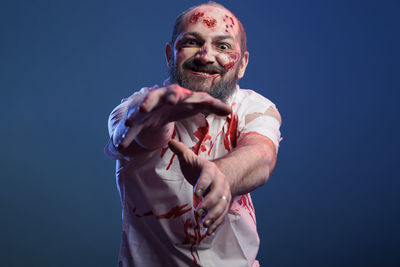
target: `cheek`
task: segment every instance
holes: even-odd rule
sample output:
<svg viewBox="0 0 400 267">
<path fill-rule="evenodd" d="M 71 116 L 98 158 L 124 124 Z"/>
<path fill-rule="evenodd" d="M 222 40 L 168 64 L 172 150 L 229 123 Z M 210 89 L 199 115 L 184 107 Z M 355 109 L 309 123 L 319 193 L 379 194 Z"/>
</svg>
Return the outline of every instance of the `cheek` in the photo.
<svg viewBox="0 0 400 267">
<path fill-rule="evenodd" d="M 220 65 L 222 65 L 227 72 L 234 67 L 237 63 L 239 58 L 239 54 L 237 53 L 228 53 L 224 54 L 221 54 L 217 56 L 217 60 Z"/>
<path fill-rule="evenodd" d="M 180 48 L 176 49 L 175 56 L 176 59 L 182 60 L 182 59 L 184 60 L 189 57 L 190 57 L 196 53 L 199 49 L 200 48 L 192 47 L 188 47 L 184 48 Z"/>
</svg>

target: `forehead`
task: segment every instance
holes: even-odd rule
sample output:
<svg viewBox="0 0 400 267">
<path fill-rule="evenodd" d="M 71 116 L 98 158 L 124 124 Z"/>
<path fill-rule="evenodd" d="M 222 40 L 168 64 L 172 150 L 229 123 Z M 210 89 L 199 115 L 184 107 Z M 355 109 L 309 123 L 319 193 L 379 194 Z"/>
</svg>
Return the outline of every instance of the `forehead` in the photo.
<svg viewBox="0 0 400 267">
<path fill-rule="evenodd" d="M 224 8 L 220 7 L 207 5 L 203 5 L 195 8 L 186 14 L 183 18 L 182 22 L 181 33 L 183 33 L 186 31 L 194 31 L 198 30 L 203 33 L 221 35 L 219 34 L 232 35 L 235 39 L 238 35 L 239 29 L 239 24 L 235 16 L 228 10 Z"/>
</svg>

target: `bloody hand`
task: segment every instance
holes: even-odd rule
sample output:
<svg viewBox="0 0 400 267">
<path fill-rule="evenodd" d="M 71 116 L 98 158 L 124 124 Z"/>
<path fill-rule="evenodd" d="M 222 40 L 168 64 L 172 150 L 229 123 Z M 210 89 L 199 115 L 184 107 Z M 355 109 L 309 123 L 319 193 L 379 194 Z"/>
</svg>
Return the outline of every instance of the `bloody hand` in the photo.
<svg viewBox="0 0 400 267">
<path fill-rule="evenodd" d="M 184 119 L 192 116 L 200 112 L 211 113 L 222 116 L 230 114 L 231 110 L 230 106 L 204 92 L 193 92 L 176 84 L 172 84 L 161 88 L 155 87 L 151 88 L 148 94 L 139 105 L 134 105 L 128 108 L 125 122 L 126 130 L 115 143 L 115 145 L 125 149 L 139 133 L 144 129 L 161 127 L 167 123 Z"/>
<path fill-rule="evenodd" d="M 232 196 L 229 182 L 225 175 L 221 172 L 215 163 L 199 156 L 189 149 L 182 143 L 172 139 L 169 143 L 170 148 L 178 157 L 181 170 L 186 179 L 194 186 L 195 194 L 199 197 L 203 196 L 203 199 L 197 207 L 196 212 L 199 217 L 203 218 L 203 225 L 208 228 L 207 234 L 211 235 L 222 222 L 230 207 Z"/>
</svg>

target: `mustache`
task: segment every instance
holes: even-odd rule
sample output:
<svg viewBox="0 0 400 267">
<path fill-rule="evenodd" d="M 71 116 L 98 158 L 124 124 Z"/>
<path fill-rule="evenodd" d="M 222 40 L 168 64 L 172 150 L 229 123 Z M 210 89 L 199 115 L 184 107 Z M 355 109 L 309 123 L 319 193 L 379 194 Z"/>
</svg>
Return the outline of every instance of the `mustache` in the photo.
<svg viewBox="0 0 400 267">
<path fill-rule="evenodd" d="M 185 61 L 182 66 L 185 69 L 189 69 L 193 71 L 199 72 L 203 72 L 212 74 L 216 74 L 217 73 L 223 75 L 227 72 L 226 71 L 223 67 L 219 66 L 212 65 L 208 64 L 203 64 L 193 59 L 188 59 L 190 60 Z"/>
</svg>

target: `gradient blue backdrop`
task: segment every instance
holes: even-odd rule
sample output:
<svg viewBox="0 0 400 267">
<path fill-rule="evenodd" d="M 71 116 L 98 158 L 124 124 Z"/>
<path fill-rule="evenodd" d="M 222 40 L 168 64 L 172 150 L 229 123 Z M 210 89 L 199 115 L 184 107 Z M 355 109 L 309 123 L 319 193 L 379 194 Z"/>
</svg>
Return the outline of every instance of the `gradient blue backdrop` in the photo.
<svg viewBox="0 0 400 267">
<path fill-rule="evenodd" d="M 400 266 L 399 153 L 399 38 L 399 1 L 371 1 L 345 0 L 327 1 L 307 0 L 225 1 L 220 2 L 232 10 L 242 21 L 247 31 L 250 60 L 246 75 L 240 82 L 242 87 L 256 90 L 276 103 L 283 117 L 282 140 L 276 169 L 268 183 L 253 193 L 261 242 L 259 261 L 265 266 Z M 121 210 L 114 177 L 114 163 L 103 155 L 103 148 L 108 138 L 106 125 L 108 114 L 119 101 L 141 87 L 163 82 L 167 72 L 163 49 L 170 36 L 175 17 L 183 10 L 201 2 L 195 1 L 39 1 L 3 0 L 0 4 L 0 117 L 1 129 L 0 238 L 0 266 L 116 266 L 120 242 Z"/>
</svg>

